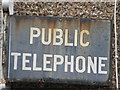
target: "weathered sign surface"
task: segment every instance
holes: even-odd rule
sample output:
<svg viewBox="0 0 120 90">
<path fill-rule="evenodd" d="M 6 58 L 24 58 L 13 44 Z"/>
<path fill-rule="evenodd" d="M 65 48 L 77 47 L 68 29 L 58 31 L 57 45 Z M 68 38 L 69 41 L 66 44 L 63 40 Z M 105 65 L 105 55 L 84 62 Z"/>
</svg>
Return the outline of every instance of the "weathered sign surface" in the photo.
<svg viewBox="0 0 120 90">
<path fill-rule="evenodd" d="M 110 60 L 111 26 L 111 21 L 109 20 L 95 19 L 89 19 L 71 18 L 49 17 L 42 17 L 22 16 L 11 16 L 9 22 L 9 34 L 8 32 L 9 40 L 9 45 L 8 72 L 8 80 L 16 80 L 16 81 L 20 80 L 22 81 L 27 80 L 31 80 L 38 81 L 42 79 L 48 82 L 50 81 L 55 82 L 75 83 L 80 84 L 96 84 L 100 83 L 104 85 L 109 83 L 110 81 L 110 75 L 111 69 L 110 64 Z"/>
</svg>

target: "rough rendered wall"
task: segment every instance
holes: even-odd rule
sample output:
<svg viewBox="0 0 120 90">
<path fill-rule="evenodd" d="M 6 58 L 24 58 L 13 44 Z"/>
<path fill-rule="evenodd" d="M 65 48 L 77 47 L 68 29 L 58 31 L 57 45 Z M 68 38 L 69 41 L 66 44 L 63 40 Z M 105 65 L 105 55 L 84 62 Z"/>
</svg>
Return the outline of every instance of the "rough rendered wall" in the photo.
<svg viewBox="0 0 120 90">
<path fill-rule="evenodd" d="M 119 80 L 119 89 L 120 87 L 120 0 L 117 5 L 117 27 L 118 39 L 118 68 Z"/>
<path fill-rule="evenodd" d="M 114 9 L 114 3 L 108 2 L 107 3 L 101 2 L 97 2 L 95 3 L 91 2 L 87 3 L 81 2 L 82 3 L 78 2 L 74 3 L 70 2 L 66 2 L 62 3 L 54 2 L 55 3 L 51 2 L 47 3 L 43 2 L 35 3 L 31 2 L 27 3 L 17 2 L 19 3 L 15 3 L 14 9 L 15 13 L 13 14 L 18 15 L 22 15 L 39 16 L 51 16 L 68 17 L 73 17 L 90 18 L 95 18 L 108 19 L 112 19 L 113 21 Z M 112 30 L 113 35 L 112 38 L 112 66 L 113 70 L 112 75 L 112 83 L 111 87 L 115 87 L 115 62 L 113 58 L 114 58 L 114 30 Z M 72 85 L 74 86 L 68 85 L 62 85 L 62 86 L 67 87 L 72 87 L 76 88 L 76 86 Z M 42 87 L 45 87 L 46 87 L 47 86 L 43 84 L 42 82 Z M 51 87 L 53 86 L 49 85 L 47 87 Z M 118 19 L 120 22 L 120 18 L 119 16 Z M 120 52 L 120 46 L 119 47 L 119 54 Z M 119 26 L 118 24 L 119 28 L 117 29 L 120 29 L 120 24 Z M 119 40 L 120 38 L 120 32 L 119 34 Z M 61 87 L 61 86 L 57 86 L 58 88 Z M 120 6 L 120 2 L 118 5 Z M 120 16 L 120 12 L 119 15 Z M 120 42 L 118 43 L 120 44 Z M 120 57 L 120 54 L 119 55 Z"/>
<path fill-rule="evenodd" d="M 113 17 L 114 7 L 114 3 L 97 3 L 99 2 L 93 3 L 85 3 L 81 2 L 83 3 L 78 2 L 74 3 L 76 2 L 70 3 L 71 2 L 57 3 L 45 3 L 43 2 L 35 3 L 31 2 L 33 3 L 16 3 L 15 6 L 15 14 L 18 15 L 29 15 L 33 16 L 31 15 L 38 16 L 53 16 L 68 17 L 74 17 L 89 18 L 97 18 L 108 19 L 112 19 Z"/>
</svg>

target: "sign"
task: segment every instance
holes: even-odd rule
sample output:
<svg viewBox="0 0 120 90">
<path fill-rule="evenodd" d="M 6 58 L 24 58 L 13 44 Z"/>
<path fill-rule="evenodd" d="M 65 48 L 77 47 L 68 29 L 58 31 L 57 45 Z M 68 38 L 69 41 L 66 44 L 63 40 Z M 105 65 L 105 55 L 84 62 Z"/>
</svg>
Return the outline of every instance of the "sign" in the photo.
<svg viewBox="0 0 120 90">
<path fill-rule="evenodd" d="M 79 84 L 108 84 L 110 81 L 110 58 L 111 28 L 111 24 L 110 20 L 96 19 L 89 19 L 71 18 L 49 17 L 43 17 L 21 16 L 11 16 L 9 22 L 9 49 L 8 70 L 8 79 L 11 80 L 35 80 L 39 80 L 43 79 L 47 82 L 51 81 L 58 82 L 76 83 Z"/>
</svg>

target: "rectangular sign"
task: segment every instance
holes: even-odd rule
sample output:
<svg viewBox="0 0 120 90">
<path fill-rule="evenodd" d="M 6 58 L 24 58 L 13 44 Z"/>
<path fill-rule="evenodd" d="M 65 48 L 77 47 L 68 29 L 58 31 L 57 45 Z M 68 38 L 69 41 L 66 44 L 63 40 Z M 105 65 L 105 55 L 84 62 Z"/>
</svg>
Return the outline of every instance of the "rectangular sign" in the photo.
<svg viewBox="0 0 120 90">
<path fill-rule="evenodd" d="M 11 16 L 9 20 L 9 28 L 8 32 L 9 40 L 9 45 L 8 72 L 8 80 L 19 80 L 23 81 L 28 80 L 38 81 L 42 79 L 46 81 L 47 82 L 51 81 L 54 82 L 63 82 L 67 83 L 86 84 L 108 84 L 110 81 L 110 75 L 111 71 L 110 66 L 110 57 L 111 35 L 111 21 L 109 20 L 97 19 L 90 19 L 72 18 L 50 17 L 44 17 L 24 16 Z"/>
</svg>

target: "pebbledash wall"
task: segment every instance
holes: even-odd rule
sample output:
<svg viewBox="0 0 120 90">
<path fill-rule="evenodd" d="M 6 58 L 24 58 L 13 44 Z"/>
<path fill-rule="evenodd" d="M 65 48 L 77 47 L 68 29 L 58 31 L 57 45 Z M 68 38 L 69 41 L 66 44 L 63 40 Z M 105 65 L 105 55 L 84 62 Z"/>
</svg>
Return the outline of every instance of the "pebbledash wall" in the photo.
<svg viewBox="0 0 120 90">
<path fill-rule="evenodd" d="M 113 21 L 114 13 L 114 3 L 112 2 L 81 2 L 48 2 L 29 2 L 25 3 L 21 2 L 16 2 L 14 8 L 14 14 L 17 15 L 22 15 L 39 16 L 52 16 L 57 17 L 55 16 L 64 17 L 72 17 L 89 18 L 95 18 L 108 19 L 112 19 Z M 115 86 L 115 68 L 114 51 L 115 46 L 114 43 L 114 29 L 112 29 L 112 60 L 112 86 L 111 84 L 110 88 L 114 88 Z M 118 62 L 119 67 L 120 68 L 120 37 L 120 6 L 120 2 L 118 2 L 117 5 L 117 23 L 118 39 L 118 46 L 119 58 L 119 64 Z M 84 88 L 79 86 L 78 88 L 73 85 L 74 86 L 66 85 L 65 84 L 66 89 L 68 87 L 74 88 L 73 87 L 77 89 L 80 88 Z M 56 85 L 55 87 L 61 88 L 61 86 Z M 48 84 L 49 88 L 53 87 L 54 86 L 49 85 Z M 42 82 L 43 87 L 47 87 Z M 120 74 L 120 70 L 119 68 L 119 74 Z M 120 82 L 119 84 L 120 87 Z M 102 88 L 104 87 L 99 87 Z M 119 80 L 120 81 L 120 77 Z M 90 86 L 89 88 L 91 88 Z M 63 85 L 62 86 L 63 88 Z"/>
</svg>

